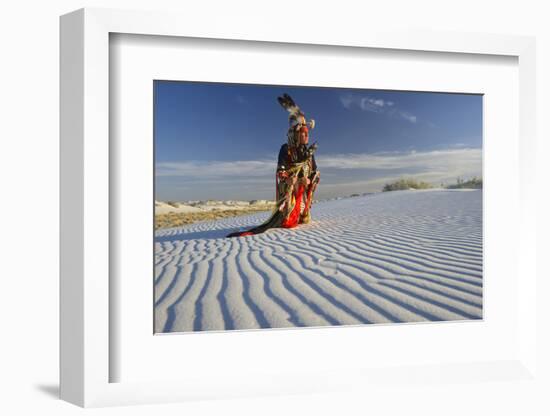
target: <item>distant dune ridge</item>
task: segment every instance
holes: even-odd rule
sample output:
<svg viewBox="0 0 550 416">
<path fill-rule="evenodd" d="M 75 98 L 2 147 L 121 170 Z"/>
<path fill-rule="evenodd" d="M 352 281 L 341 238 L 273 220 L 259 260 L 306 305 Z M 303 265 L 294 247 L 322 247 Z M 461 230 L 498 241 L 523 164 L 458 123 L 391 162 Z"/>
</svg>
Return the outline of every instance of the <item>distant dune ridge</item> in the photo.
<svg viewBox="0 0 550 416">
<path fill-rule="evenodd" d="M 258 224 L 268 217 L 269 212 L 201 222 L 182 227 L 156 231 L 155 239 L 155 332 L 174 332 L 407 322 L 481 319 L 482 313 L 482 191 L 478 190 L 434 190 L 396 191 L 320 202 L 312 207 L 312 223 L 291 230 L 276 229 L 254 236 L 229 239 L 223 237 L 229 233 Z"/>
<path fill-rule="evenodd" d="M 179 226 L 183 226 L 201 221 L 244 215 L 250 213 L 266 211 L 271 211 L 274 205 L 273 201 L 264 200 L 242 201 L 231 201 L 208 200 L 206 201 L 197 201 L 167 202 L 155 201 L 155 229 L 169 228 Z"/>
<path fill-rule="evenodd" d="M 252 207 L 264 206 L 268 208 L 273 205 L 273 201 L 269 200 L 237 201 L 228 201 L 208 200 L 206 201 L 194 201 L 172 202 L 155 201 L 155 214 L 177 213 L 200 212 L 219 210 L 246 210 Z"/>
</svg>

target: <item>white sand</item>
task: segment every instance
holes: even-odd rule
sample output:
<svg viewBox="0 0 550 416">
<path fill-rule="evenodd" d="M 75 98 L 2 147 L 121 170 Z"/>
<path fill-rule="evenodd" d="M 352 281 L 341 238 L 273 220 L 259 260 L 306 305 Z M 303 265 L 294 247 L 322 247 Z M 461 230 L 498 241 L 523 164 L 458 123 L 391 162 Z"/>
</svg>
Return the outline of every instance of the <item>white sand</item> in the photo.
<svg viewBox="0 0 550 416">
<path fill-rule="evenodd" d="M 185 227 L 156 231 L 155 300 L 155 327 L 157 332 L 263 328 L 478 319 L 482 317 L 482 193 L 478 190 L 426 190 L 390 192 L 317 203 L 312 209 L 313 222 L 291 230 L 277 229 L 255 236 L 228 239 L 223 237 L 231 232 L 261 223 L 269 214 L 264 213 L 193 224 Z"/>
</svg>

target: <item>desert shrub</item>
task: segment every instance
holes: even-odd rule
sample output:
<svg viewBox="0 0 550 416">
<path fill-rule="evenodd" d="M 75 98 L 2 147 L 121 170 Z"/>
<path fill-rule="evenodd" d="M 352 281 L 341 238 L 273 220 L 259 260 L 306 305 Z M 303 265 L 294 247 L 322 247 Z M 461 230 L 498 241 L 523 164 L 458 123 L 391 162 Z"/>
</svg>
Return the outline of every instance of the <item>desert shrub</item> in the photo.
<svg viewBox="0 0 550 416">
<path fill-rule="evenodd" d="M 432 188 L 432 185 L 426 182 L 418 181 L 411 179 L 400 179 L 392 183 L 386 184 L 383 188 L 383 192 L 399 190 L 418 189 L 427 189 Z"/>
<path fill-rule="evenodd" d="M 473 178 L 467 181 L 465 181 L 461 178 L 457 178 L 457 183 L 446 187 L 448 189 L 482 189 L 483 185 L 482 180 L 482 178 L 477 178 L 475 175 Z"/>
</svg>

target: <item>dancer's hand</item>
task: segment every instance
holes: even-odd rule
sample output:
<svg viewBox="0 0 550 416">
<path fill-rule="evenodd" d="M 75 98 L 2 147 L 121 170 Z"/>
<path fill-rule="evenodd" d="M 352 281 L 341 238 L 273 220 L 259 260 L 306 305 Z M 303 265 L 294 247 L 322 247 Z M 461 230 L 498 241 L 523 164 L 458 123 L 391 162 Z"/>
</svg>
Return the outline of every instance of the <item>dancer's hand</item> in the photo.
<svg viewBox="0 0 550 416">
<path fill-rule="evenodd" d="M 303 177 L 299 179 L 299 185 L 307 186 L 309 185 L 311 181 L 307 177 Z"/>
</svg>

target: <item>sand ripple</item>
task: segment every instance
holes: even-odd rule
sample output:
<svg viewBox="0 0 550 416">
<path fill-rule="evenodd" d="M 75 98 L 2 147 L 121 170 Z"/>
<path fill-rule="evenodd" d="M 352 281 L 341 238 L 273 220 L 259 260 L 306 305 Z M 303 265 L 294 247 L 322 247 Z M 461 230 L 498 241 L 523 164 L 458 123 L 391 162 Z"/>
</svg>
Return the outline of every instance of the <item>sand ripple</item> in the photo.
<svg viewBox="0 0 550 416">
<path fill-rule="evenodd" d="M 381 323 L 481 319 L 482 312 L 482 191 L 439 190 L 390 192 L 318 203 L 312 209 L 313 223 L 291 230 L 276 229 L 257 236 L 228 239 L 224 238 L 228 233 L 256 225 L 268 217 L 269 212 L 193 224 L 186 227 L 157 231 L 155 237 L 155 332 L 171 332 Z"/>
</svg>

